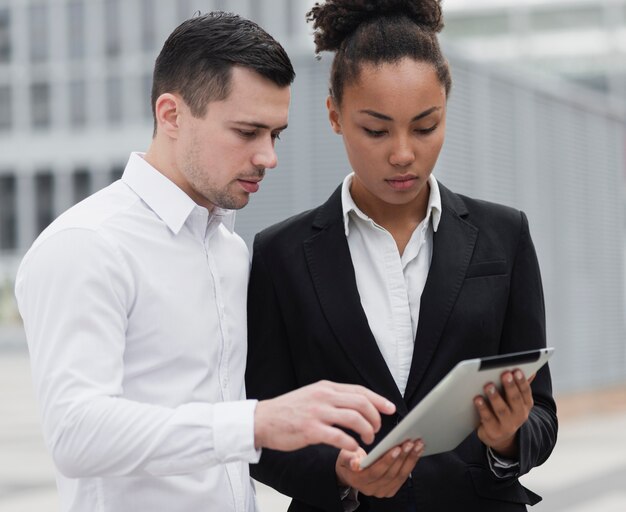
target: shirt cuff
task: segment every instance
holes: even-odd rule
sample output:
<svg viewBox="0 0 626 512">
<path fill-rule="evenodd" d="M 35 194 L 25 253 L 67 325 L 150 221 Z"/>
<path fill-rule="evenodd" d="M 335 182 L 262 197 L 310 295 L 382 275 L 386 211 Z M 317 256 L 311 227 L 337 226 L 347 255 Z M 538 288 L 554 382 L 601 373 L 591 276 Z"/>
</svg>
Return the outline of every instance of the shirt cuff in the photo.
<svg viewBox="0 0 626 512">
<path fill-rule="evenodd" d="M 487 447 L 487 457 L 491 471 L 496 477 L 501 479 L 510 478 L 518 476 L 520 466 L 518 461 L 499 456 L 495 454 L 491 447 Z"/>
<path fill-rule="evenodd" d="M 222 402 L 213 404 L 214 448 L 219 460 L 225 463 L 235 461 L 245 461 L 252 464 L 259 462 L 261 451 L 255 448 L 254 433 L 254 414 L 258 400 L 244 400 L 246 401 Z"/>
<path fill-rule="evenodd" d="M 351 487 L 341 487 L 339 488 L 341 503 L 342 501 L 343 512 L 353 512 L 359 507 L 360 503 L 358 499 L 358 490 Z"/>
</svg>

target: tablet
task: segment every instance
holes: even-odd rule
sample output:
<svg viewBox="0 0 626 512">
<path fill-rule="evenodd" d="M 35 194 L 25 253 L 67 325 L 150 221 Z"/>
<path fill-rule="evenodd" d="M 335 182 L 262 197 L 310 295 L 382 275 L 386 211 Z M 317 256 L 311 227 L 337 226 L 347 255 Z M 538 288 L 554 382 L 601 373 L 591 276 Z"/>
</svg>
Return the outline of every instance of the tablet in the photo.
<svg viewBox="0 0 626 512">
<path fill-rule="evenodd" d="M 392 448 L 410 439 L 422 439 L 425 446 L 422 457 L 452 450 L 458 446 L 480 423 L 479 416 L 474 404 L 474 397 L 484 394 L 484 386 L 491 381 L 501 390 L 501 374 L 507 370 L 521 369 L 527 377 L 533 374 L 546 363 L 553 353 L 553 347 L 535 350 L 467 360 L 458 363 L 409 413 L 360 463 L 361 468 L 366 468 Z"/>
</svg>

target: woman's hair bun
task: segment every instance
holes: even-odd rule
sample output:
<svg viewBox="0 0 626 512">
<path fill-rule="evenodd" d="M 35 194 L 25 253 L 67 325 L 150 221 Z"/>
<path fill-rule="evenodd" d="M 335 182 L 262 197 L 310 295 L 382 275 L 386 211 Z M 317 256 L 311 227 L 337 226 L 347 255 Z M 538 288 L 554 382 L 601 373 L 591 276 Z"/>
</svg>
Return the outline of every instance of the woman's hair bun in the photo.
<svg viewBox="0 0 626 512">
<path fill-rule="evenodd" d="M 313 22 L 315 46 L 317 52 L 338 50 L 344 39 L 358 28 L 363 23 L 378 18 L 389 16 L 406 16 L 416 24 L 432 32 L 439 32 L 443 27 L 443 19 L 441 5 L 441 0 L 326 0 L 322 5 L 318 2 L 307 14 L 307 21 Z"/>
</svg>

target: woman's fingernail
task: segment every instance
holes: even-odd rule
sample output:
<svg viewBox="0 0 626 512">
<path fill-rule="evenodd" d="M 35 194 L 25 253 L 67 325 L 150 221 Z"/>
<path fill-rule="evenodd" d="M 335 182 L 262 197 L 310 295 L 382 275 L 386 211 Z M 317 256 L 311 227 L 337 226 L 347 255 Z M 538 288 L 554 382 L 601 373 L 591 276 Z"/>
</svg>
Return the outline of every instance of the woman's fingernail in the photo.
<svg viewBox="0 0 626 512">
<path fill-rule="evenodd" d="M 414 447 L 413 443 L 407 443 L 404 447 L 404 451 L 405 453 L 409 453 L 413 448 Z"/>
<path fill-rule="evenodd" d="M 392 453 L 392 458 L 396 459 L 399 455 L 400 455 L 401 451 L 400 447 L 398 447 L 394 449 Z"/>
<path fill-rule="evenodd" d="M 518 369 L 515 373 L 515 376 L 518 381 L 521 381 L 523 378 L 524 377 L 522 372 L 519 370 Z"/>
</svg>

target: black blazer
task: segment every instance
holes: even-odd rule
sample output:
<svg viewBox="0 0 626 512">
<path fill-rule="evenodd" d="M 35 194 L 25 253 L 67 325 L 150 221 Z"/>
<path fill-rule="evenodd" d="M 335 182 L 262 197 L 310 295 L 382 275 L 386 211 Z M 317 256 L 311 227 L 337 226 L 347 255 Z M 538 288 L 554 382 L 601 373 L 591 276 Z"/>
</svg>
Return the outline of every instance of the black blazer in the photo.
<svg viewBox="0 0 626 512">
<path fill-rule="evenodd" d="M 456 363 L 463 359 L 545 347 L 545 320 L 541 278 L 525 215 L 517 210 L 455 194 L 441 185 L 442 217 L 434 238 L 432 262 L 423 293 L 413 358 L 404 398 L 399 392 L 374 339 L 360 301 L 342 217 L 341 188 L 337 189 L 325 204 L 262 231 L 255 237 L 248 301 L 249 351 L 246 376 L 248 397 L 269 398 L 322 379 L 363 385 L 395 402 L 397 414 L 384 418 L 378 441 L 427 394 Z M 536 504 L 541 498 L 522 486 L 516 478 L 497 479 L 489 468 L 485 447 L 474 432 L 454 451 L 420 459 L 411 477 L 394 498 L 378 499 L 361 495 L 359 511 L 403 511 L 411 493 L 420 512 L 443 511 L 504 512 L 526 510 L 526 504 Z M 314 446 L 290 453 L 264 450 L 259 464 L 251 466 L 251 476 L 294 498 L 289 511 L 342 511 L 334 468 L 338 450 L 325 446 Z M 556 406 L 551 395 L 550 369 L 543 367 L 532 384 L 535 407 L 518 433 L 521 475 L 545 461 L 555 445 L 557 430 Z"/>
</svg>

